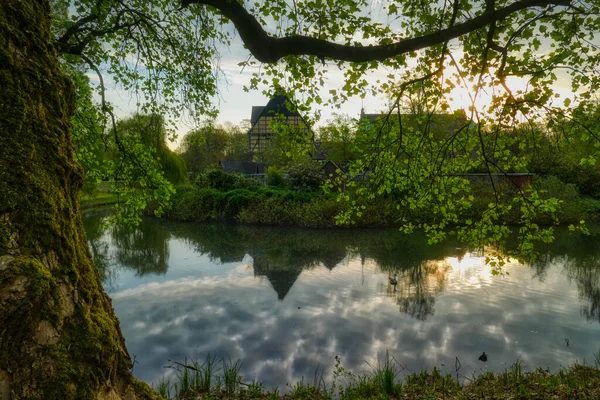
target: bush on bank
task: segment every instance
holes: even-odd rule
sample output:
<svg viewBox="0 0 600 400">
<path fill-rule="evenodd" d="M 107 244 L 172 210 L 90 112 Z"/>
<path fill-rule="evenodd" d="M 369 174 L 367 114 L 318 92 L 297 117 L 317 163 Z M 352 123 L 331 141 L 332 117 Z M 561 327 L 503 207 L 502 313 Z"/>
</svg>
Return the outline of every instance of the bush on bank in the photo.
<svg viewBox="0 0 600 400">
<path fill-rule="evenodd" d="M 227 174 L 219 170 L 211 170 L 199 175 L 194 186 L 180 187 L 174 197 L 168 216 L 183 221 L 228 222 L 262 225 L 295 226 L 317 228 L 336 227 L 336 218 L 346 207 L 335 196 L 315 190 L 314 182 L 300 184 L 297 177 L 292 179 L 293 186 L 283 184 L 277 171 L 270 171 L 277 178 L 269 177 L 269 181 L 277 181 L 278 186 L 263 187 L 256 182 L 241 175 Z M 577 224 L 582 220 L 589 222 L 600 222 L 600 200 L 581 196 L 576 185 L 565 183 L 555 176 L 536 176 L 534 183 L 535 188 L 540 191 L 542 198 L 554 197 L 560 200 L 561 206 L 556 216 L 562 224 Z M 392 227 L 399 226 L 404 217 L 416 222 L 430 222 L 435 218 L 426 208 L 417 215 L 411 214 L 397 206 L 397 199 L 392 195 L 359 201 L 364 208 L 360 216 L 354 216 L 351 225 L 355 227 Z M 467 219 L 476 219 L 487 209 L 489 204 L 498 201 L 507 205 L 513 204 L 511 212 L 504 218 L 508 224 L 516 224 L 520 221 L 518 205 L 513 205 L 514 190 L 508 185 L 497 185 L 495 194 L 487 182 L 472 182 L 471 186 L 473 197 L 472 207 L 463 215 L 463 221 Z M 549 215 L 539 215 L 536 222 L 540 224 L 552 224 L 555 220 Z"/>
<path fill-rule="evenodd" d="M 318 193 L 300 192 L 284 189 L 271 188 L 239 189 L 224 191 L 213 189 L 187 187 L 179 189 L 173 200 L 173 205 L 168 215 L 173 218 L 184 221 L 238 222 L 239 223 L 269 225 L 294 225 L 308 227 L 330 227 L 335 226 L 335 216 L 340 212 L 340 207 L 335 198 L 322 195 Z"/>
</svg>

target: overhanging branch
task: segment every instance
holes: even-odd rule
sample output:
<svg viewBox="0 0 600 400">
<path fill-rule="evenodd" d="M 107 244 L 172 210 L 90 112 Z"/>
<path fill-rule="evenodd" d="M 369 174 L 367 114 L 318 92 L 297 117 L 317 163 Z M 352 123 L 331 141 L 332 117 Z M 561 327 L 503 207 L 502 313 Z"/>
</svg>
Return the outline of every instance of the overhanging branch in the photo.
<svg viewBox="0 0 600 400">
<path fill-rule="evenodd" d="M 566 6 L 570 5 L 570 0 L 519 0 L 505 7 L 495 10 L 489 10 L 478 16 L 461 23 L 437 31 L 437 32 L 384 45 L 361 46 L 340 44 L 321 39 L 299 35 L 277 38 L 268 34 L 255 17 L 248 12 L 243 5 L 236 0 L 182 0 L 182 6 L 186 7 L 192 4 L 198 4 L 213 7 L 233 23 L 246 46 L 258 61 L 266 63 L 274 63 L 284 57 L 294 55 L 310 55 L 344 61 L 357 62 L 380 61 L 404 54 L 444 43 L 504 19 L 513 14 L 526 9 L 561 5 Z"/>
</svg>

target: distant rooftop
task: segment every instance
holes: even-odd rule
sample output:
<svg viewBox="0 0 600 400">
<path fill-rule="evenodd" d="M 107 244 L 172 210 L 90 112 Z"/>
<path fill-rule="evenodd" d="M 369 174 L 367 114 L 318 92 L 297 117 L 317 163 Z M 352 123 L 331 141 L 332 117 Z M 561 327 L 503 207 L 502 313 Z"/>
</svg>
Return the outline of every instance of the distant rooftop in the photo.
<svg viewBox="0 0 600 400">
<path fill-rule="evenodd" d="M 250 121 L 253 126 L 257 121 L 265 108 L 265 106 L 252 106 L 251 120 Z"/>
<path fill-rule="evenodd" d="M 286 117 L 299 115 L 298 111 L 291 111 L 286 107 L 285 102 L 290 100 L 286 96 L 282 95 L 274 97 L 270 99 L 266 106 L 252 106 L 251 120 L 251 124 L 254 125 L 258 120 L 262 116 L 267 116 L 282 115 Z"/>
</svg>

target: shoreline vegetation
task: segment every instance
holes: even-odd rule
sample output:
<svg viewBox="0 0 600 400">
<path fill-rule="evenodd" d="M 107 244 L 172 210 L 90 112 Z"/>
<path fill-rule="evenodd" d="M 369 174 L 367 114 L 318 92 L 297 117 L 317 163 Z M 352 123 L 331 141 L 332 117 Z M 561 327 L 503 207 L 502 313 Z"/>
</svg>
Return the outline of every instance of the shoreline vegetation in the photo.
<svg viewBox="0 0 600 400">
<path fill-rule="evenodd" d="M 209 354 L 204 362 L 172 362 L 171 366 L 175 371 L 174 380 L 164 379 L 152 388 L 162 397 L 169 400 L 224 399 L 311 399 L 324 400 L 337 399 L 341 400 L 362 399 L 498 399 L 600 399 L 600 351 L 594 354 L 595 365 L 577 363 L 552 373 L 541 368 L 526 373 L 519 361 L 501 373 L 484 373 L 478 376 L 465 376 L 460 373 L 460 363 L 457 358 L 454 375 L 435 369 L 407 374 L 401 378 L 406 368 L 388 355 L 376 365 L 369 365 L 369 373 L 355 374 L 344 369 L 341 365 L 341 360 L 337 356 L 331 382 L 325 382 L 322 369 L 317 369 L 312 378 L 287 385 L 286 394 L 282 394 L 279 389 L 266 390 L 259 381 L 244 382 L 240 373 L 241 361 L 219 360 Z"/>
<path fill-rule="evenodd" d="M 366 199 L 359 205 L 363 207 L 362 215 L 356 216 L 350 223 L 338 224 L 337 218 L 347 205 L 337 199 L 336 194 L 319 191 L 318 187 L 311 190 L 300 190 L 283 186 L 262 186 L 243 175 L 219 173 L 213 175 L 224 175 L 226 182 L 206 182 L 192 185 L 178 186 L 165 213 L 162 217 L 179 221 L 198 222 L 222 222 L 264 226 L 291 226 L 309 228 L 396 228 L 402 225 L 402 219 L 407 217 L 407 213 L 396 206 L 396 199 L 392 196 L 370 200 Z M 537 178 L 536 185 L 543 190 L 548 197 L 556 197 L 562 202 L 556 216 L 559 225 L 579 224 L 583 220 L 589 223 L 600 223 L 600 200 L 591 197 L 581 196 L 574 185 L 564 183 L 554 176 Z M 80 199 L 82 211 L 127 202 L 127 196 L 121 196 L 108 190 L 99 190 L 92 193 L 82 193 Z M 459 224 L 463 224 L 469 219 L 475 220 L 487 210 L 493 196 L 486 184 L 474 184 L 472 188 L 474 198 L 472 206 L 463 216 Z M 539 216 L 534 222 L 543 225 L 556 225 L 556 220 L 549 214 Z M 510 225 L 516 225 L 520 222 L 517 208 L 504 221 Z M 416 222 L 430 222 L 436 217 L 423 212 L 416 216 Z M 507 203 L 511 194 L 505 196 Z M 415 216 L 411 214 L 411 220 L 415 221 Z M 147 209 L 152 211 L 152 204 Z"/>
<path fill-rule="evenodd" d="M 364 198 L 351 205 L 339 199 L 336 193 L 324 193 L 316 176 L 309 183 L 302 182 L 303 176 L 293 177 L 286 183 L 279 177 L 270 177 L 266 187 L 242 175 L 226 173 L 215 168 L 199 175 L 194 185 L 180 186 L 171 199 L 171 205 L 164 217 L 182 221 L 209 222 L 233 222 L 242 224 L 318 228 L 353 227 L 362 228 L 381 228 L 402 226 L 407 219 L 415 224 L 436 221 L 436 216 L 428 208 L 417 213 L 398 207 L 398 195 L 379 196 L 373 199 Z M 600 222 L 600 200 L 581 195 L 575 185 L 565 183 L 555 176 L 538 176 L 533 184 L 546 198 L 556 197 L 561 205 L 555 217 L 548 213 L 538 215 L 534 222 L 541 225 L 564 224 L 579 224 L 582 220 L 586 222 Z M 489 183 L 475 181 L 471 186 L 473 200 L 470 208 L 461 215 L 458 226 L 480 218 L 497 198 Z M 500 201 L 510 205 L 515 194 L 508 185 L 495 185 Z M 339 224 L 339 217 L 350 206 L 363 210 L 349 221 Z M 502 222 L 517 225 L 520 219 L 519 209 L 515 206 Z"/>
<path fill-rule="evenodd" d="M 85 210 L 99 207 L 103 207 L 113 205 L 118 203 L 124 200 L 124 197 L 117 194 L 112 193 L 108 192 L 99 192 L 92 195 L 81 194 L 80 199 L 80 204 L 81 208 Z"/>
</svg>

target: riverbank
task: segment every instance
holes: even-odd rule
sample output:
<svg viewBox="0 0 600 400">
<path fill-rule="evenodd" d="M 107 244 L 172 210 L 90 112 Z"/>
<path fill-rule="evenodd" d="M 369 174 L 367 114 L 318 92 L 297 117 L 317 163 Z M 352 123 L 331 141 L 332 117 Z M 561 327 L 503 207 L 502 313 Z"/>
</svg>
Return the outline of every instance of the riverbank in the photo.
<svg viewBox="0 0 600 400">
<path fill-rule="evenodd" d="M 226 190 L 193 186 L 178 187 L 166 216 L 179 221 L 212 222 L 233 222 L 242 224 L 276 226 L 292 226 L 314 228 L 352 227 L 373 228 L 401 227 L 407 219 L 416 223 L 433 223 L 439 216 L 434 215 L 432 209 L 422 209 L 416 212 L 398 206 L 398 200 L 392 196 L 384 196 L 373 199 L 359 199 L 351 201 L 339 200 L 336 195 L 319 192 L 307 192 L 275 187 L 252 187 L 234 188 Z M 547 191 L 548 196 L 556 197 L 561 201 L 561 205 L 554 218 L 550 213 L 541 213 L 537 215 L 534 222 L 541 225 L 554 224 L 556 220 L 565 225 L 573 224 L 578 225 L 581 220 L 592 223 L 600 222 L 600 200 L 580 196 L 575 192 L 562 191 L 558 190 Z M 494 194 L 485 189 L 478 188 L 474 191 L 471 207 L 463 212 L 456 224 L 461 225 L 479 219 L 495 201 Z M 519 224 L 521 218 L 517 207 L 512 207 L 509 212 L 501 217 L 503 222 L 510 224 Z M 352 207 L 361 211 L 341 223 L 339 218 L 353 201 Z M 512 192 L 505 195 L 504 202 L 509 206 L 512 202 Z"/>
<path fill-rule="evenodd" d="M 372 367 L 372 372 L 359 376 L 345 370 L 337 359 L 333 381 L 327 384 L 317 372 L 311 382 L 301 381 L 286 388 L 287 394 L 282 395 L 279 390 L 267 391 L 260 382 L 243 383 L 239 373 L 240 361 L 234 363 L 223 361 L 218 365 L 208 357 L 203 365 L 196 363 L 176 365 L 177 377 L 175 382 L 163 381 L 156 390 L 163 398 L 181 400 L 212 399 L 312 399 L 322 400 L 337 399 L 343 400 L 358 399 L 594 399 L 600 398 L 600 359 L 597 353 L 595 365 L 585 365 L 579 364 L 551 373 L 541 368 L 531 372 L 524 372 L 521 363 L 516 363 L 501 374 L 486 373 L 475 377 L 461 376 L 458 371 L 454 375 L 441 373 L 438 369 L 409 374 L 404 379 L 400 378 L 403 367 L 394 360 L 389 358 L 378 365 Z"/>
<path fill-rule="evenodd" d="M 107 206 L 109 205 L 113 205 L 123 200 L 123 196 L 110 192 L 97 192 L 92 195 L 88 195 L 83 193 L 80 196 L 80 205 L 82 209 L 87 209 Z"/>
</svg>

